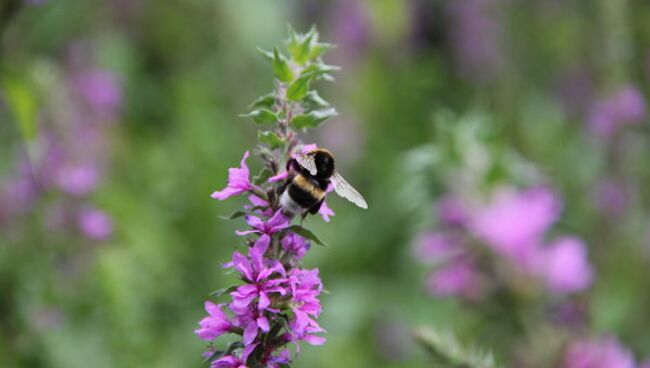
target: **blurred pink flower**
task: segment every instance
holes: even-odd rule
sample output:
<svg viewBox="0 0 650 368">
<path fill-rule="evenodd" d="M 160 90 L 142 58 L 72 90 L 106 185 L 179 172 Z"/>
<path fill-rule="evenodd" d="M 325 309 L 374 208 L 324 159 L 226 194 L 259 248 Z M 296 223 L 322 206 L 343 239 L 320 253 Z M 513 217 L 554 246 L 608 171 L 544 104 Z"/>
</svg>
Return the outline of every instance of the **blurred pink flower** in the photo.
<svg viewBox="0 0 650 368">
<path fill-rule="evenodd" d="M 84 235 L 93 240 L 105 240 L 112 234 L 113 228 L 112 220 L 107 214 L 100 210 L 96 209 L 87 209 L 82 211 L 79 216 L 79 225 L 80 229 Z"/>
<path fill-rule="evenodd" d="M 563 367 L 566 368 L 635 368 L 636 366 L 632 353 L 625 347 L 613 336 L 609 336 L 593 340 L 580 340 L 571 343 L 565 355 Z"/>
<path fill-rule="evenodd" d="M 530 262 L 530 257 L 534 255 L 535 249 L 541 241 L 544 234 L 558 218 L 561 210 L 561 202 L 554 192 L 544 187 L 540 187 L 521 191 L 512 191 L 502 192 L 488 205 L 478 209 L 472 216 L 469 225 L 471 231 L 496 251 L 517 261 L 525 263 Z"/>
<path fill-rule="evenodd" d="M 592 268 L 587 259 L 587 250 L 585 245 L 582 240 L 575 237 L 566 236 L 557 239 L 547 248 L 543 249 L 544 259 L 541 269 L 541 277 L 545 279 L 550 290 L 555 293 L 566 293 L 579 292 L 590 286 L 594 277 L 594 273 Z"/>
<path fill-rule="evenodd" d="M 428 292 L 434 296 L 441 297 L 445 297 L 454 296 L 469 299 L 475 299 L 479 297 L 480 293 L 480 276 L 474 264 L 470 260 L 459 258 L 429 274 L 426 280 L 426 287 Z"/>
<path fill-rule="evenodd" d="M 89 193 L 96 188 L 99 182 L 99 174 L 97 168 L 90 165 L 67 165 L 60 168 L 57 177 L 57 185 L 66 193 L 76 196 L 82 196 Z"/>
<path fill-rule="evenodd" d="M 593 195 L 595 204 L 602 214 L 612 217 L 617 218 L 624 213 L 628 202 L 627 194 L 621 184 L 614 180 L 603 180 L 597 184 Z"/>
<path fill-rule="evenodd" d="M 438 204 L 437 211 L 438 216 L 442 222 L 448 225 L 463 225 L 467 221 L 468 215 L 462 205 L 458 199 L 451 196 L 445 196 L 440 200 Z"/>
<path fill-rule="evenodd" d="M 458 238 L 450 234 L 439 231 L 427 231 L 418 236 L 415 242 L 414 256 L 421 262 L 439 262 L 449 258 L 452 253 L 460 251 L 459 246 L 460 246 Z"/>
</svg>

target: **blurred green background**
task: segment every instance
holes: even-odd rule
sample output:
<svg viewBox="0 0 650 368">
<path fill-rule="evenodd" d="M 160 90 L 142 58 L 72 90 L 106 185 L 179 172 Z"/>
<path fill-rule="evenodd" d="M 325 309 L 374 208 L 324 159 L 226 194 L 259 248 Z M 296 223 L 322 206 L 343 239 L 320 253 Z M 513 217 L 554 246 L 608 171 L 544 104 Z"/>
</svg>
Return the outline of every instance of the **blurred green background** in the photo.
<svg viewBox="0 0 650 368">
<path fill-rule="evenodd" d="M 408 151 L 437 141 L 437 117 L 442 112 L 453 117 L 478 116 L 495 131 L 495 146 L 508 146 L 536 165 L 565 198 L 563 224 L 588 242 L 598 280 L 588 295 L 594 332 L 614 332 L 641 358 L 650 355 L 650 295 L 648 291 L 650 256 L 649 128 L 646 119 L 609 139 L 592 135 L 587 124 L 589 103 L 628 83 L 646 94 L 650 78 L 650 3 L 642 0 L 446 1 L 423 0 L 329 1 L 207 0 L 60 0 L 30 1 L 2 0 L 0 7 L 0 183 L 7 183 L 19 170 L 20 158 L 43 159 L 41 136 L 48 129 L 69 137 L 69 120 L 84 119 L 87 113 L 75 100 L 73 78 L 80 69 L 107 71 L 119 87 L 119 103 L 100 124 L 104 141 L 101 183 L 82 199 L 51 190 L 18 215 L 0 210 L 0 367 L 199 367 L 204 344 L 193 333 L 207 295 L 230 281 L 219 265 L 228 260 L 237 240 L 234 231 L 243 228 L 243 222 L 218 219 L 240 207 L 242 200 L 213 201 L 209 193 L 224 186 L 228 168 L 236 165 L 244 151 L 256 145 L 256 127 L 238 116 L 255 97 L 272 90 L 272 71 L 255 47 L 271 48 L 285 38 L 287 23 L 302 31 L 315 23 L 325 40 L 340 45 L 324 59 L 343 68 L 333 82 L 317 86 L 341 114 L 306 139 L 336 152 L 341 173 L 365 195 L 371 208 L 365 213 L 339 198 L 329 201 L 336 214 L 329 224 L 312 217 L 306 222 L 330 247 L 313 249 L 305 259 L 307 267 L 319 267 L 326 289 L 320 323 L 328 332 L 326 346 L 303 346 L 296 367 L 427 367 L 428 357 L 410 340 L 409 329 L 418 325 L 445 327 L 502 355 L 482 317 L 451 300 L 431 298 L 421 283 L 426 270 L 412 258 L 412 236 L 433 222 L 434 199 L 443 193 L 432 181 L 409 170 Z M 53 231 L 47 215 L 54 205 L 94 206 L 112 217 L 112 234 L 97 242 L 72 229 Z M 623 181 L 630 191 L 624 211 L 612 218 L 599 213 L 592 196 L 596 182 L 605 177 Z M 83 134 L 66 142 L 83 154 L 95 144 Z"/>
</svg>

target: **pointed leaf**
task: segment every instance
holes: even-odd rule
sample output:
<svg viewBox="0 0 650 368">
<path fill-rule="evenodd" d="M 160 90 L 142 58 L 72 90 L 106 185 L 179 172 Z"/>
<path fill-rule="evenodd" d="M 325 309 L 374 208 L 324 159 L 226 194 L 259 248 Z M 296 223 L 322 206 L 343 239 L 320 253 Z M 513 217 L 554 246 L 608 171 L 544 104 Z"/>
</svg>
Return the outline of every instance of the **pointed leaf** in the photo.
<svg viewBox="0 0 650 368">
<path fill-rule="evenodd" d="M 286 82 L 290 82 L 293 80 L 294 76 L 293 72 L 285 56 L 280 53 L 276 47 L 273 52 L 273 69 L 276 76 L 280 81 Z"/>
<path fill-rule="evenodd" d="M 310 82 L 314 75 L 303 75 L 292 83 L 287 90 L 287 96 L 290 100 L 294 101 L 298 101 L 304 98 L 307 94 L 309 90 Z"/>
<path fill-rule="evenodd" d="M 288 228 L 288 230 L 293 232 L 307 239 L 311 240 L 320 245 L 325 246 L 327 245 L 324 243 L 312 232 L 299 225 L 293 225 Z"/>
<path fill-rule="evenodd" d="M 312 90 L 308 92 L 306 97 L 304 98 L 304 102 L 310 107 L 318 108 L 329 107 L 330 105 L 329 103 L 320 96 L 316 90 Z"/>
<path fill-rule="evenodd" d="M 312 59 L 312 60 L 321 56 L 330 50 L 335 48 L 337 46 L 336 45 L 329 43 L 314 43 L 311 47 L 309 58 Z"/>
<path fill-rule="evenodd" d="M 276 115 L 271 111 L 267 109 L 261 108 L 263 109 L 258 109 L 246 114 L 239 115 L 243 117 L 248 117 L 252 118 L 255 123 L 260 124 L 270 124 L 275 123 L 278 119 Z"/>
<path fill-rule="evenodd" d="M 302 72 L 303 74 L 307 74 L 320 75 L 340 70 L 341 68 L 337 66 L 321 63 L 314 63 L 305 68 Z"/>
<path fill-rule="evenodd" d="M 332 117 L 337 115 L 337 111 L 333 108 L 312 111 L 306 114 L 299 115 L 294 117 L 291 122 L 296 128 L 313 128 L 317 127 L 328 118 Z"/>
<path fill-rule="evenodd" d="M 257 51 L 266 59 L 273 62 L 274 58 L 273 52 L 266 50 L 260 47 L 257 47 Z"/>
<path fill-rule="evenodd" d="M 255 108 L 262 107 L 271 110 L 271 109 L 275 102 L 275 94 L 276 93 L 272 92 L 270 93 L 260 97 L 253 102 L 249 107 L 251 108 Z"/>
<path fill-rule="evenodd" d="M 283 145 L 284 141 L 282 138 L 275 133 L 271 131 L 258 131 L 258 139 L 259 141 L 268 145 L 273 149 L 280 147 Z"/>
</svg>

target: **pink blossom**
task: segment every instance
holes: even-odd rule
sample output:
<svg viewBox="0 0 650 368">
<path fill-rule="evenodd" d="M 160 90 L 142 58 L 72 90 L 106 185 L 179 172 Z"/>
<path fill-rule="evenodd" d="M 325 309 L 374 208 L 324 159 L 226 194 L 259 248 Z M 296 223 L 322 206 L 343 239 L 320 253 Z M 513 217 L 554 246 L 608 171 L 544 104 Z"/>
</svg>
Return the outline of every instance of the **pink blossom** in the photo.
<svg viewBox="0 0 650 368">
<path fill-rule="evenodd" d="M 565 355 L 563 365 L 564 368 L 635 368 L 636 366 L 632 353 L 625 347 L 613 336 L 609 336 L 592 340 L 579 340 L 571 343 Z"/>
<path fill-rule="evenodd" d="M 438 216 L 442 222 L 448 225 L 463 225 L 467 221 L 468 215 L 459 200 L 451 196 L 447 196 L 440 200 L 438 204 L 437 211 Z"/>
<path fill-rule="evenodd" d="M 82 211 L 79 216 L 79 227 L 83 234 L 84 234 L 89 238 L 95 240 L 105 240 L 112 234 L 113 228 L 112 220 L 107 214 L 100 210 L 96 209 L 88 209 Z"/>
<path fill-rule="evenodd" d="M 631 84 L 620 88 L 611 95 L 592 104 L 587 120 L 588 126 L 592 132 L 601 136 L 610 136 L 615 133 L 618 129 L 624 125 L 628 125 L 637 124 L 645 118 L 647 109 L 645 99 L 639 90 Z"/>
<path fill-rule="evenodd" d="M 210 314 L 199 322 L 200 328 L 194 331 L 202 340 L 210 341 L 232 330 L 233 326 L 225 312 L 222 309 L 224 305 L 216 305 L 209 301 L 205 301 L 205 310 Z"/>
<path fill-rule="evenodd" d="M 76 76 L 76 82 L 79 92 L 93 110 L 98 114 L 110 117 L 115 113 L 121 104 L 122 96 L 122 92 L 116 77 L 110 72 L 103 70 L 92 70 L 94 71 L 83 72 Z"/>
<path fill-rule="evenodd" d="M 510 191 L 501 193 L 488 205 L 478 209 L 472 218 L 469 227 L 475 235 L 484 241 L 496 251 L 519 262 L 528 263 L 543 235 L 558 218 L 561 208 L 560 200 L 552 191 L 546 188 L 541 187 L 519 191 Z"/>
<path fill-rule="evenodd" d="M 471 261 L 465 259 L 459 258 L 435 271 L 430 274 L 426 281 L 426 285 L 427 289 L 432 295 L 440 297 L 456 296 L 468 299 L 474 299 L 478 297 L 480 293 L 480 279 L 475 266 Z"/>
<path fill-rule="evenodd" d="M 249 156 L 250 152 L 246 150 L 240 164 L 240 168 L 230 168 L 229 171 L 227 187 L 220 191 L 216 191 L 212 193 L 211 197 L 219 200 L 223 200 L 235 195 L 242 194 L 254 188 L 250 181 L 250 172 L 248 167 L 246 164 L 246 160 Z"/>
<path fill-rule="evenodd" d="M 82 196 L 89 193 L 97 187 L 99 180 L 99 174 L 97 168 L 89 165 L 68 165 L 61 168 L 57 176 L 57 184 L 66 193 L 76 196 Z"/>
<path fill-rule="evenodd" d="M 575 237 L 566 236 L 555 240 L 552 245 L 544 250 L 544 261 L 541 272 L 543 277 L 546 281 L 550 290 L 556 293 L 569 293 L 581 291 L 588 287 L 593 282 L 593 270 L 587 259 L 587 251 L 584 243 L 579 239 Z"/>
<path fill-rule="evenodd" d="M 281 243 L 282 247 L 284 251 L 290 254 L 297 260 L 299 260 L 303 258 L 305 254 L 310 248 L 310 243 L 305 240 L 304 238 L 294 233 L 289 233 L 282 238 Z"/>
<path fill-rule="evenodd" d="M 236 234 L 241 236 L 256 233 L 270 235 L 285 229 L 289 226 L 289 218 L 288 218 L 282 214 L 282 211 L 277 211 L 271 218 L 265 221 L 254 215 L 249 215 L 245 217 L 247 224 L 253 228 L 250 230 L 240 231 L 236 231 Z"/>
<path fill-rule="evenodd" d="M 458 252 L 460 246 L 459 239 L 451 234 L 439 231 L 428 231 L 419 235 L 415 242 L 414 256 L 420 261 L 425 262 L 439 262 L 448 258 L 455 252 Z"/>
<path fill-rule="evenodd" d="M 325 222 L 329 222 L 331 217 L 335 215 L 335 212 L 329 207 L 325 201 L 323 201 L 320 208 L 318 213 L 319 213 Z"/>
</svg>

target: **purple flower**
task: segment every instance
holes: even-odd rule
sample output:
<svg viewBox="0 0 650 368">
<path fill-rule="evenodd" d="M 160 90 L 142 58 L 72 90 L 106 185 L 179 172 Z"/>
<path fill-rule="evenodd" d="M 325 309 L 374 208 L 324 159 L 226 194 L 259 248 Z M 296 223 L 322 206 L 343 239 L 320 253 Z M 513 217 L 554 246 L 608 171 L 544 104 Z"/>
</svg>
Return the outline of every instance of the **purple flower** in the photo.
<svg viewBox="0 0 650 368">
<path fill-rule="evenodd" d="M 615 337 L 611 336 L 607 336 L 596 340 L 580 340 L 571 343 L 565 355 L 563 367 L 566 368 L 635 368 L 636 366 L 632 353 L 628 349 L 621 345 Z"/>
<path fill-rule="evenodd" d="M 233 305 L 239 308 L 246 308 L 253 300 L 258 299 L 258 303 L 257 307 L 261 310 L 268 308 L 270 304 L 269 294 L 274 292 L 284 296 L 287 292 L 282 285 L 285 281 L 283 277 L 270 279 L 270 275 L 277 274 L 284 277 L 285 271 L 279 262 L 275 261 L 272 266 L 268 266 L 260 253 L 265 252 L 263 244 L 261 249 L 253 253 L 254 248 L 250 251 L 253 255 L 249 258 L 238 252 L 234 252 L 232 261 L 228 266 L 236 269 L 247 283 L 239 287 L 231 294 L 233 298 Z M 261 239 L 265 238 L 266 248 L 268 248 L 268 237 L 264 235 Z"/>
<path fill-rule="evenodd" d="M 304 238 L 294 233 L 289 233 L 282 238 L 281 243 L 283 250 L 288 253 L 291 254 L 294 259 L 299 260 L 303 258 L 305 254 L 310 248 L 310 243 Z"/>
<path fill-rule="evenodd" d="M 550 290 L 555 293 L 569 293 L 581 291 L 588 287 L 593 281 L 593 271 L 587 259 L 587 253 L 585 245 L 580 239 L 573 237 L 566 236 L 555 240 L 549 248 L 544 249 L 544 261 L 541 272 L 543 277 L 546 281 Z"/>
<path fill-rule="evenodd" d="M 96 209 L 86 209 L 81 212 L 79 216 L 79 227 L 83 234 L 89 238 L 95 240 L 104 240 L 111 236 L 113 229 L 112 220 L 107 214 L 100 210 Z"/>
<path fill-rule="evenodd" d="M 279 181 L 285 180 L 287 179 L 289 174 L 287 173 L 289 172 L 285 171 L 277 175 L 270 177 L 267 181 L 270 183 L 278 182 Z"/>
<path fill-rule="evenodd" d="M 464 225 L 467 220 L 468 216 L 464 208 L 460 202 L 455 198 L 450 196 L 446 196 L 438 202 L 437 212 L 438 216 L 442 222 L 448 225 Z"/>
<path fill-rule="evenodd" d="M 322 290 L 322 284 L 318 275 L 320 270 L 316 269 L 312 270 L 292 269 L 288 278 L 292 295 L 291 304 L 291 308 L 295 315 L 294 326 L 295 330 L 301 331 L 309 327 L 320 329 L 320 325 L 312 318 L 317 318 L 321 312 L 321 307 L 320 302 L 317 298 Z"/>
<path fill-rule="evenodd" d="M 194 331 L 202 340 L 210 341 L 232 330 L 233 326 L 225 312 L 222 310 L 223 306 L 222 304 L 216 305 L 209 301 L 205 301 L 205 310 L 210 314 L 199 322 L 200 328 Z"/>
<path fill-rule="evenodd" d="M 265 221 L 256 216 L 250 215 L 245 217 L 247 224 L 253 228 L 252 230 L 236 231 L 237 235 L 241 236 L 246 235 L 253 233 L 258 233 L 262 234 L 271 235 L 275 233 L 285 229 L 289 227 L 289 219 L 281 213 L 283 211 L 277 211 L 271 218 Z"/>
<path fill-rule="evenodd" d="M 283 349 L 281 352 L 276 355 L 272 356 L 267 364 L 267 367 L 272 368 L 280 368 L 289 365 L 291 361 L 290 351 L 287 349 Z"/>
<path fill-rule="evenodd" d="M 250 174 L 249 168 L 246 164 L 246 160 L 249 156 L 249 151 L 246 150 L 240 164 L 240 168 L 230 168 L 229 171 L 228 182 L 227 187 L 220 191 L 216 191 L 212 193 L 211 197 L 219 200 L 223 200 L 235 195 L 241 194 L 253 189 L 253 185 L 251 183 L 249 178 Z"/>
<path fill-rule="evenodd" d="M 625 125 L 636 124 L 645 119 L 646 111 L 646 103 L 644 97 L 635 86 L 625 86 L 620 88 L 607 98 L 596 101 L 591 107 L 587 119 L 587 123 L 591 131 L 598 135 L 605 137 L 613 135 L 621 126 Z"/>
<path fill-rule="evenodd" d="M 318 213 L 319 213 L 325 222 L 329 222 L 330 221 L 330 217 L 335 215 L 335 212 L 330 208 L 329 207 L 325 201 L 323 201 L 320 208 Z"/>
<path fill-rule="evenodd" d="M 415 242 L 414 254 L 417 259 L 423 262 L 439 262 L 449 258 L 454 253 L 458 252 L 461 245 L 458 238 L 448 233 L 437 231 L 427 231 L 418 236 Z"/>
<path fill-rule="evenodd" d="M 79 91 L 82 96 L 87 103 L 97 114 L 108 117 L 112 117 L 121 104 L 122 94 L 120 86 L 115 76 L 110 72 L 103 70 L 94 70 L 81 73 L 76 77 L 76 84 Z"/>
<path fill-rule="evenodd" d="M 97 169 L 90 165 L 68 165 L 61 168 L 57 176 L 57 184 L 66 193 L 76 196 L 82 196 L 87 194 L 97 187 L 99 180 L 99 174 Z"/>
<path fill-rule="evenodd" d="M 211 363 L 211 368 L 245 368 L 249 367 L 246 364 L 248 357 L 254 350 L 257 346 L 257 344 L 253 344 L 244 348 L 240 356 L 234 355 L 227 355 Z"/>
<path fill-rule="evenodd" d="M 296 322 L 290 322 L 289 327 L 290 333 L 284 336 L 288 341 L 296 345 L 296 350 L 299 354 L 300 350 L 300 346 L 298 344 L 299 341 L 305 341 L 311 345 L 318 346 L 322 345 L 326 342 L 326 338 L 315 334 L 325 332 L 321 327 L 308 326 L 302 329 L 298 327 Z"/>
<path fill-rule="evenodd" d="M 536 247 L 541 241 L 542 236 L 558 218 L 561 208 L 560 200 L 551 190 L 544 188 L 534 188 L 522 191 L 510 191 L 501 193 L 496 199 L 486 206 L 478 209 L 473 216 L 469 225 L 470 229 L 496 251 L 521 263 L 528 263 Z"/>
<path fill-rule="evenodd" d="M 426 280 L 426 287 L 429 293 L 434 296 L 443 297 L 455 296 L 467 299 L 475 299 L 479 297 L 480 293 L 480 278 L 475 265 L 469 260 L 463 258 L 459 258 L 431 273 Z"/>
<path fill-rule="evenodd" d="M 624 187 L 619 183 L 614 180 L 603 180 L 597 184 L 594 193 L 594 201 L 601 213 L 611 218 L 617 218 L 624 213 L 628 202 L 627 194 Z"/>
</svg>

